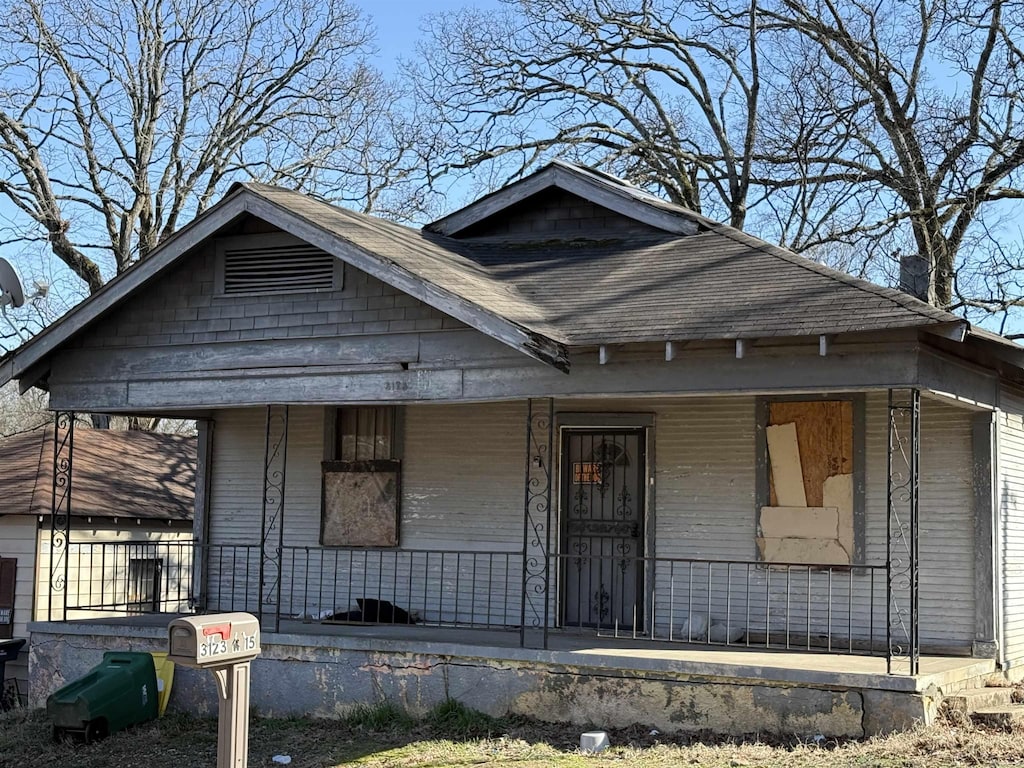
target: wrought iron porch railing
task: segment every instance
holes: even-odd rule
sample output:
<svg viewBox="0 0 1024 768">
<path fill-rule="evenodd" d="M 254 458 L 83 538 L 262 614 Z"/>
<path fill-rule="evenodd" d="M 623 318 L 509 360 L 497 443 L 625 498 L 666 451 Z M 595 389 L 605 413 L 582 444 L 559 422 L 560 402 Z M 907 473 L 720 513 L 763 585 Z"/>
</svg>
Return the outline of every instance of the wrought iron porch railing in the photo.
<svg viewBox="0 0 1024 768">
<path fill-rule="evenodd" d="M 67 612 L 101 612 L 118 615 L 158 612 L 178 613 L 190 610 L 190 597 L 192 585 L 194 547 L 191 541 L 175 542 L 81 543 L 72 539 L 66 549 L 68 579 L 62 595 Z"/>
<path fill-rule="evenodd" d="M 290 546 L 280 549 L 279 561 L 263 564 L 264 584 L 259 584 L 260 560 L 265 554 L 260 546 L 207 546 L 205 609 L 213 611 L 244 610 L 281 619 L 357 623 L 412 623 L 483 629 L 518 627 L 521 608 L 521 552 L 502 551 L 347 549 Z"/>
<path fill-rule="evenodd" d="M 355 549 L 287 546 L 273 552 L 277 560 L 268 565 L 264 548 L 256 544 L 195 547 L 190 543 L 72 544 L 68 549 L 71 578 L 66 596 L 69 611 L 144 612 L 184 612 L 193 609 L 193 559 L 201 554 L 205 588 L 197 609 L 210 612 L 243 610 L 280 620 L 418 624 L 484 629 L 519 629 L 531 601 L 549 601 L 550 630 L 703 645 L 889 655 L 891 649 L 886 565 L 837 566 L 696 559 L 558 555 L 549 557 L 551 588 L 535 593 L 523 588 L 523 553 L 491 551 Z"/>
<path fill-rule="evenodd" d="M 887 574 L 885 565 L 838 566 L 720 560 L 559 555 L 552 567 L 561 583 L 560 619 L 563 628 L 621 637 L 696 644 L 886 655 L 888 651 L 886 590 Z"/>
</svg>

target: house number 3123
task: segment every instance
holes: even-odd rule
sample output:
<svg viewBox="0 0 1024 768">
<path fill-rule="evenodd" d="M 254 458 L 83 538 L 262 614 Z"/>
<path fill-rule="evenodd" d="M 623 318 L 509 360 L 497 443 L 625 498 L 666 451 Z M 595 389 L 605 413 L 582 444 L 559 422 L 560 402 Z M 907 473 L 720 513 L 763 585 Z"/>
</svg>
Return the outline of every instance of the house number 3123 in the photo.
<svg viewBox="0 0 1024 768">
<path fill-rule="evenodd" d="M 385 391 L 406 391 L 410 389 L 410 385 L 408 382 L 399 380 L 394 380 L 392 381 L 386 381 L 384 387 Z"/>
</svg>

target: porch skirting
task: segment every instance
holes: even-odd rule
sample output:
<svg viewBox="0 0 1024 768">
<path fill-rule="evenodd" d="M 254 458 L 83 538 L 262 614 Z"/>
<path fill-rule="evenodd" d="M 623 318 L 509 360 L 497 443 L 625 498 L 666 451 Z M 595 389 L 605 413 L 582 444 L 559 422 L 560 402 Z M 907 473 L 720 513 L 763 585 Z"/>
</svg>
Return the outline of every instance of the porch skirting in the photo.
<svg viewBox="0 0 1024 768">
<path fill-rule="evenodd" d="M 354 705 L 390 701 L 417 715 L 450 698 L 492 715 L 520 714 L 547 721 L 611 728 L 638 724 L 667 733 L 705 731 L 736 735 L 762 733 L 859 737 L 909 728 L 916 722 L 932 722 L 944 694 L 981 684 L 983 676 L 994 671 L 994 661 L 958 658 L 923 658 L 921 675 L 885 675 L 883 659 L 812 654 L 639 647 L 625 643 L 575 637 L 554 641 L 555 650 L 532 650 L 501 644 L 500 633 L 414 631 L 405 637 L 301 633 L 286 631 L 262 635 L 263 654 L 253 663 L 251 698 L 252 711 L 265 716 L 305 715 L 336 718 Z M 38 623 L 31 626 L 30 697 L 32 706 L 42 706 L 48 693 L 88 672 L 105 650 L 166 651 L 165 627 L 99 623 Z M 183 668 L 176 671 L 170 709 L 214 717 L 218 704 L 211 674 Z"/>
</svg>

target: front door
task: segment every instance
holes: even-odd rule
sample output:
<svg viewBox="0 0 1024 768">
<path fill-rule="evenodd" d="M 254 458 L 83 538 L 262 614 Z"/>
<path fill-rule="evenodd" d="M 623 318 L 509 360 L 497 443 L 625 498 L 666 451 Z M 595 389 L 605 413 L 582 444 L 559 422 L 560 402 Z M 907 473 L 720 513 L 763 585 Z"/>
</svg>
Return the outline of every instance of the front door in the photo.
<svg viewBox="0 0 1024 768">
<path fill-rule="evenodd" d="M 562 619 L 565 625 L 592 627 L 600 629 L 639 629 L 643 622 L 642 594 L 644 567 L 644 505 L 646 485 L 645 430 L 641 429 L 565 429 L 562 442 L 562 570 Z"/>
</svg>

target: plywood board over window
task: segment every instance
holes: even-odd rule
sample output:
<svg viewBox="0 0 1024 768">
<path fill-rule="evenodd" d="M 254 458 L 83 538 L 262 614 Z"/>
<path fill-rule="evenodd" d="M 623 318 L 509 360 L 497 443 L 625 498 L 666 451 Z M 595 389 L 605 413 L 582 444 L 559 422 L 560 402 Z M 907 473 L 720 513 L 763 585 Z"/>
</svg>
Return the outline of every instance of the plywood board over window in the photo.
<svg viewBox="0 0 1024 768">
<path fill-rule="evenodd" d="M 761 558 L 767 562 L 786 562 L 831 565 L 852 563 L 854 550 L 853 470 L 854 466 L 853 403 L 848 400 L 822 400 L 818 401 L 781 401 L 768 403 L 766 432 L 769 472 L 769 504 L 759 510 L 757 543 Z"/>
<path fill-rule="evenodd" d="M 367 547 L 394 547 L 398 545 L 400 484 L 400 463 L 396 461 L 368 461 L 364 462 L 323 462 L 323 506 L 321 543 L 326 546 Z"/>
</svg>

